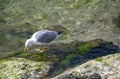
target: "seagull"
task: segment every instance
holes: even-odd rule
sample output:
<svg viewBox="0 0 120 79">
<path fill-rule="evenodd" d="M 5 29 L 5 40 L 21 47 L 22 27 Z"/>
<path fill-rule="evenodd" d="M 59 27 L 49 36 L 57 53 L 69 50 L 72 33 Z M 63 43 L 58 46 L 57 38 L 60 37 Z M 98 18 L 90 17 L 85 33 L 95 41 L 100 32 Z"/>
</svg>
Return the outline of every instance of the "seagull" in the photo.
<svg viewBox="0 0 120 79">
<path fill-rule="evenodd" d="M 26 40 L 25 45 L 24 52 L 28 52 L 30 47 L 34 45 L 38 45 L 43 46 L 41 45 L 47 44 L 54 40 L 55 39 L 60 36 L 61 33 L 62 35 L 63 31 L 64 30 L 61 30 L 58 32 L 50 30 L 41 30 L 39 31 L 38 31 L 34 33 L 33 34 L 30 39 Z M 43 52 L 45 50 L 42 51 L 40 46 L 39 50 Z"/>
</svg>

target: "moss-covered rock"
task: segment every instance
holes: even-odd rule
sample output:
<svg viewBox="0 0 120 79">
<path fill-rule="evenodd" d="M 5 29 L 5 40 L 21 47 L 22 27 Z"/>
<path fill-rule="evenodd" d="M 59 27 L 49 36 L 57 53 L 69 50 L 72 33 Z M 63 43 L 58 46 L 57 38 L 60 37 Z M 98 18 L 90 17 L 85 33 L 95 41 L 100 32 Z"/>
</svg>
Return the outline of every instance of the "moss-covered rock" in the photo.
<svg viewBox="0 0 120 79">
<path fill-rule="evenodd" d="M 75 59 L 76 56 L 77 58 L 77 54 L 71 53 L 73 54 L 69 54 L 68 57 L 67 55 L 63 61 L 61 61 L 60 65 L 64 67 L 68 66 L 72 66 L 73 64 L 73 62 L 70 62 Z"/>
<path fill-rule="evenodd" d="M 25 78 L 36 79 L 45 77 L 48 73 L 50 69 L 50 65 L 51 67 L 50 63 L 46 62 L 38 62 L 32 61 L 22 58 L 11 58 L 7 59 L 3 62 L 0 63 L 0 76 L 1 78 L 10 79 L 21 79 Z"/>
<path fill-rule="evenodd" d="M 25 58 L 30 60 L 39 61 L 48 61 L 49 59 L 48 60 L 48 55 L 45 53 L 44 52 L 40 53 L 24 53 L 24 52 L 16 56 L 18 57 Z"/>
<path fill-rule="evenodd" d="M 112 79 L 119 79 L 120 77 L 120 66 L 119 68 L 120 62 L 120 53 L 118 53 L 110 55 L 95 59 L 96 60 L 91 60 L 81 65 L 79 65 L 71 69 L 69 69 L 65 71 L 63 71 L 65 72 L 51 79 L 68 79 L 66 78 L 72 79 L 76 78 L 81 79 L 87 79 L 85 78 L 90 79 L 94 79 L 92 78 L 99 79 L 107 79 L 105 78 Z"/>
</svg>

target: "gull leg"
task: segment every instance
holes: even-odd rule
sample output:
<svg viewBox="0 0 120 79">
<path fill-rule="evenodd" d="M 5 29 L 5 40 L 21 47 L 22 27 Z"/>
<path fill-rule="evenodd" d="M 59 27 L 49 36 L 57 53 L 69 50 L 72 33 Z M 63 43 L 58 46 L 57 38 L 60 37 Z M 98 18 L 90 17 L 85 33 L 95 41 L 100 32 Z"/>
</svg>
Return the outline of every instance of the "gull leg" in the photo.
<svg viewBox="0 0 120 79">
<path fill-rule="evenodd" d="M 41 46 L 42 48 L 41 44 L 38 49 L 39 49 L 40 52 L 41 50 Z"/>
<path fill-rule="evenodd" d="M 26 46 L 24 49 L 24 52 L 28 52 L 29 50 L 28 46 L 27 48 Z"/>
<path fill-rule="evenodd" d="M 43 45 L 41 45 L 41 51 L 39 52 L 44 52 L 44 50 L 45 50 Z"/>
<path fill-rule="evenodd" d="M 41 51 L 41 44 L 40 47 L 34 50 L 38 51 Z"/>
<path fill-rule="evenodd" d="M 45 51 L 44 50 L 43 46 L 41 44 L 40 46 L 37 50 L 36 48 L 36 51 L 41 52 Z"/>
</svg>

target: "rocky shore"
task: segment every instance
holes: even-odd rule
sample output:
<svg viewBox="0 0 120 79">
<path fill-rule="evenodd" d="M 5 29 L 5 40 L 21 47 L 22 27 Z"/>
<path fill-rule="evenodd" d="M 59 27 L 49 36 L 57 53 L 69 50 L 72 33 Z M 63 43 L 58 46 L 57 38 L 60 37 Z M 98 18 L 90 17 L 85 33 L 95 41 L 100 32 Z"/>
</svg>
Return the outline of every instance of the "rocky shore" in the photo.
<svg viewBox="0 0 120 79">
<path fill-rule="evenodd" d="M 41 53 L 41 52 L 34 50 L 34 46 L 29 52 L 29 53 L 18 50 L 14 52 L 14 53 L 10 55 L 6 54 L 5 58 L 1 58 L 0 63 L 0 78 L 5 79 L 18 79 L 16 78 L 25 79 L 42 79 L 46 78 L 51 79 L 88 79 L 86 78 L 91 79 L 95 77 L 93 76 L 104 79 L 108 78 L 110 79 L 118 77 L 119 78 L 119 60 L 119 47 L 115 45 L 111 42 L 106 41 L 99 39 L 95 39 L 97 40 L 93 40 L 86 42 L 74 41 L 70 43 L 66 44 L 62 43 L 58 44 L 52 44 L 47 46 L 45 51 Z M 111 75 L 113 76 L 108 76 Z"/>
<path fill-rule="evenodd" d="M 0 0 L 0 79 L 120 79 L 120 51 L 120 0 Z M 41 53 L 41 52 L 35 50 L 38 46 L 33 46 L 28 53 L 23 51 L 25 41 L 35 32 L 43 29 L 48 29 L 56 31 L 64 30 L 64 33 L 58 38 L 49 44 L 45 46 L 45 51 Z"/>
</svg>

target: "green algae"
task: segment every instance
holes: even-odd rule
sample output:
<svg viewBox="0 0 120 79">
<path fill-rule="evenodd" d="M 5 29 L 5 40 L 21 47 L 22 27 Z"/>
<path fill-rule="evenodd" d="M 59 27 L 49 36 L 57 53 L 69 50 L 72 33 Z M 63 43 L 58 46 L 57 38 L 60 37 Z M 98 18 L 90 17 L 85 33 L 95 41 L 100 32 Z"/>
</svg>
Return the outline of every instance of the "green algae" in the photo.
<svg viewBox="0 0 120 79">
<path fill-rule="evenodd" d="M 66 56 L 65 57 L 60 63 L 60 65 L 64 67 L 68 67 L 73 65 L 76 64 L 77 62 L 77 64 L 81 63 L 77 61 L 76 57 L 80 56 L 81 55 L 85 54 L 93 48 L 96 47 L 94 43 L 92 42 L 87 42 L 89 43 L 85 43 L 79 46 L 78 47 L 78 48 L 71 53 L 70 53 Z M 72 42 L 72 46 L 76 45 L 77 44 L 78 45 L 79 44 L 78 41 L 74 41 L 76 42 Z M 73 64 L 73 60 L 74 60 L 74 64 Z"/>
<path fill-rule="evenodd" d="M 76 76 L 81 76 L 80 72 L 76 71 L 72 72 L 72 74 Z"/>
<path fill-rule="evenodd" d="M 84 54 L 90 50 L 91 50 L 93 45 L 92 45 L 88 43 L 89 44 L 86 44 L 82 45 L 78 51 L 80 55 Z"/>
<path fill-rule="evenodd" d="M 67 56 L 66 57 L 63 61 L 61 61 L 60 65 L 62 66 L 66 66 L 64 67 L 69 66 L 72 64 L 71 61 L 71 60 L 77 56 L 76 54 L 70 54 Z"/>
<path fill-rule="evenodd" d="M 100 1 L 98 0 L 80 0 L 82 1 L 77 1 L 71 4 L 70 7 L 74 9 L 76 9 L 85 8 L 83 7 L 90 5 L 88 6 L 94 5 L 98 2 Z"/>
<path fill-rule="evenodd" d="M 0 33 L 0 40 L 3 41 L 7 38 L 6 37 L 4 33 Z"/>
<path fill-rule="evenodd" d="M 71 46 L 75 47 L 73 46 L 77 46 L 78 47 L 67 55 L 66 56 L 62 55 L 64 56 L 63 60 L 61 60 L 60 65 L 64 67 L 68 67 L 76 65 L 81 63 L 82 62 L 78 61 L 77 57 L 80 58 L 78 57 L 84 55 L 93 49 L 100 45 L 104 46 L 106 49 L 111 51 L 112 50 L 117 50 L 111 46 L 113 45 L 110 46 L 110 44 L 113 44 L 111 42 L 107 42 L 99 39 L 95 39 L 97 40 L 93 40 L 88 42 L 81 43 L 78 41 L 77 40 L 72 42 L 71 45 Z M 102 61 L 101 58 L 98 58 L 95 60 Z"/>
<path fill-rule="evenodd" d="M 99 57 L 94 60 L 99 61 L 101 61 L 99 62 L 103 61 L 103 58 L 102 57 Z"/>
<path fill-rule="evenodd" d="M 0 10 L 6 9 L 4 8 L 11 2 L 15 0 L 13 0 L 0 0 Z"/>
<path fill-rule="evenodd" d="M 23 58 L 30 59 L 28 60 L 40 61 L 38 62 L 43 61 L 47 61 L 48 59 L 47 54 L 43 52 L 44 53 L 26 53 L 24 52 L 16 56 Z"/>
<path fill-rule="evenodd" d="M 117 27 L 119 28 L 120 26 L 120 15 L 119 15 L 115 18 L 113 18 L 113 22 L 116 26 Z"/>
<path fill-rule="evenodd" d="M 2 56 L 0 57 L 1 61 L 3 59 L 5 59 L 16 56 L 17 55 L 22 53 L 24 52 L 20 50 L 16 50 L 18 51 L 15 51 L 9 54 L 4 55 L 6 56 Z"/>
</svg>

